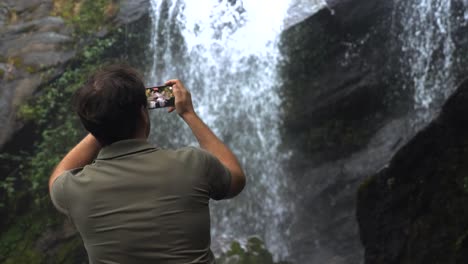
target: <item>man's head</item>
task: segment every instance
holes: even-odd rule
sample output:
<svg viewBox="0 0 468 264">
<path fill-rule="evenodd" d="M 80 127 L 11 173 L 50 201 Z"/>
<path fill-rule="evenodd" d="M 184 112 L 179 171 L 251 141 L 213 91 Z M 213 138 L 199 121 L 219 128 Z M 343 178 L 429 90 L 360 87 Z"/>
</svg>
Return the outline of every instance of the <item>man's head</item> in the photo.
<svg viewBox="0 0 468 264">
<path fill-rule="evenodd" d="M 141 135 L 148 136 L 149 128 L 150 125 L 146 106 L 147 102 L 144 84 L 138 72 L 126 65 L 113 65 L 104 68 L 94 73 L 80 89 L 76 93 L 74 99 L 74 108 L 85 128 L 98 139 L 102 146 L 108 145 L 120 140 L 135 138 Z"/>
</svg>

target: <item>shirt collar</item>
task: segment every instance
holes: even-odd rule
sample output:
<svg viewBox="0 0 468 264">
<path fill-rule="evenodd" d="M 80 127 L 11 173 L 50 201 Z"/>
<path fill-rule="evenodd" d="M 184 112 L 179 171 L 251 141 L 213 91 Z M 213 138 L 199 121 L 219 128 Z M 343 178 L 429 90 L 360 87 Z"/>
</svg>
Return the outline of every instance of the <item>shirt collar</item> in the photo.
<svg viewBox="0 0 468 264">
<path fill-rule="evenodd" d="M 115 142 L 102 148 L 99 153 L 96 159 L 110 159 L 118 157 L 132 154 L 152 149 L 154 150 L 158 149 L 154 147 L 145 140 L 143 139 L 129 139 L 127 140 L 123 140 Z"/>
</svg>

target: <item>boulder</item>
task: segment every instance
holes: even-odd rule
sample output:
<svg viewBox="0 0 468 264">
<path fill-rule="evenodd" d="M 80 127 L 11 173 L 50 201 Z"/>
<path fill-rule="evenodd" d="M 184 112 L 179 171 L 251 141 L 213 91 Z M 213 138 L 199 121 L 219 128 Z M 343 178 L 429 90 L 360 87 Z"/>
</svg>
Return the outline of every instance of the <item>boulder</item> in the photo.
<svg viewBox="0 0 468 264">
<path fill-rule="evenodd" d="M 365 257 L 366 263 L 378 264 L 405 263 L 417 264 L 422 263 L 446 264 L 455 263 L 468 263 L 468 207 L 468 164 L 465 159 L 468 155 L 468 98 L 468 80 L 463 82 L 447 102 L 439 116 L 402 148 L 397 153 L 386 168 L 375 175 L 368 178 L 360 187 L 358 196 L 357 213 L 360 229 L 361 240 L 365 248 Z"/>
</svg>

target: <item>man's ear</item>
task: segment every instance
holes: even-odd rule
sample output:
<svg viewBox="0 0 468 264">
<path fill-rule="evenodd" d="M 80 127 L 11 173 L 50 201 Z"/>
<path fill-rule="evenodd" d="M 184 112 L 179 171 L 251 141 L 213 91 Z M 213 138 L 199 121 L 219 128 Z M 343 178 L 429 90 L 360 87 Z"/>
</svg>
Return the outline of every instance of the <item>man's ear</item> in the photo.
<svg viewBox="0 0 468 264">
<path fill-rule="evenodd" d="M 147 107 L 143 106 L 141 108 L 141 121 L 142 126 L 145 130 L 146 137 L 148 137 L 150 132 L 151 125 L 149 117 L 149 113 Z"/>
</svg>

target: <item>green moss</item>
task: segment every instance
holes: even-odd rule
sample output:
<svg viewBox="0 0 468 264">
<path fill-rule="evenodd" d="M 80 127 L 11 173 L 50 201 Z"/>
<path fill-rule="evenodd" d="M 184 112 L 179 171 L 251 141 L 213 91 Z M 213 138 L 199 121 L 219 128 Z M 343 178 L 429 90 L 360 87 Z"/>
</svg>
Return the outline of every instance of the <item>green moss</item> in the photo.
<svg viewBox="0 0 468 264">
<path fill-rule="evenodd" d="M 462 247 L 463 244 L 467 242 L 468 234 L 468 230 L 466 230 L 463 234 L 459 236 L 455 243 L 455 251 L 459 251 Z"/>
<path fill-rule="evenodd" d="M 371 185 L 377 180 L 378 175 L 374 176 L 372 176 L 367 178 L 359 185 L 358 189 L 358 193 L 360 194 L 366 192 L 366 191 L 369 187 Z"/>
<path fill-rule="evenodd" d="M 0 69 L 0 79 L 3 79 L 5 72 L 3 69 Z"/>
<path fill-rule="evenodd" d="M 45 212 L 35 210 L 32 214 L 19 217 L 16 220 L 0 237 L 0 263 L 9 263 L 13 264 L 20 263 L 41 263 L 45 256 L 35 247 L 35 242 L 40 235 L 50 224 L 49 220 Z"/>
<path fill-rule="evenodd" d="M 57 255 L 56 253 L 55 259 L 56 263 L 76 263 L 76 261 L 75 257 L 80 258 L 75 255 L 83 250 L 83 244 L 81 239 L 77 236 L 75 236 L 70 240 L 65 243 L 62 244 L 59 249 Z"/>
<path fill-rule="evenodd" d="M 59 16 L 65 19 L 65 21 L 74 27 L 79 35 L 92 33 L 99 30 L 107 24 L 117 13 L 119 8 L 117 0 L 81 0 L 75 1 L 59 0 L 55 0 L 52 15 Z"/>
<path fill-rule="evenodd" d="M 20 68 L 23 65 L 22 58 L 18 56 L 12 56 L 7 59 L 7 63 L 12 65 L 16 68 Z"/>
<path fill-rule="evenodd" d="M 29 73 L 34 73 L 38 71 L 38 68 L 34 66 L 28 65 L 30 66 L 28 66 L 24 69 Z"/>
<path fill-rule="evenodd" d="M 20 255 L 16 255 L 10 258 L 6 259 L 3 263 L 7 264 L 11 264 L 24 263 L 33 264 L 38 263 L 36 264 L 42 263 L 43 258 L 40 252 L 34 250 L 28 249 L 22 251 Z"/>
<path fill-rule="evenodd" d="M 33 148 L 27 151 L 19 150 L 14 153 L 0 153 L 0 166 L 8 177 L 4 178 L 0 176 L 0 214 L 4 216 L 0 220 L 3 231 L 0 237 L 0 263 L 75 263 L 75 258 L 85 261 L 86 257 L 81 240 L 77 237 L 55 247 L 53 256 L 45 256 L 35 248 L 37 239 L 44 233 L 46 227 L 51 225 L 50 221 L 63 222 L 65 217 L 59 215 L 52 206 L 47 190 L 47 180 L 54 167 L 69 149 L 73 147 L 86 133 L 83 129 L 78 119 L 71 109 L 71 99 L 73 94 L 87 78 L 89 74 L 106 62 L 111 62 L 122 53 L 123 42 L 125 38 L 123 30 L 115 30 L 106 38 L 97 40 L 90 45 L 83 48 L 76 59 L 65 71 L 62 75 L 47 85 L 41 88 L 40 95 L 33 98 L 19 108 L 18 117 L 27 122 L 35 122 L 35 129 L 31 133 L 30 137 L 37 138 Z M 13 183 L 8 179 L 14 179 Z"/>
<path fill-rule="evenodd" d="M 221 264 L 286 264 L 288 263 L 283 261 L 275 262 L 271 253 L 266 249 L 262 240 L 256 237 L 249 238 L 245 249 L 236 241 L 232 242 L 230 249 L 226 252 L 221 255 L 217 262 Z"/>
<path fill-rule="evenodd" d="M 462 178 L 462 188 L 465 194 L 468 194 L 468 176 L 466 176 Z"/>
<path fill-rule="evenodd" d="M 17 116 L 29 124 L 34 123 L 33 127 L 27 136 L 35 139 L 35 143 L 24 145 L 11 153 L 0 153 L 0 205 L 0 224 L 2 228 L 0 235 L 0 263 L 77 263 L 76 260 L 86 263 L 86 255 L 80 239 L 76 237 L 54 246 L 54 250 L 46 250 L 49 256 L 44 256 L 43 252 L 39 252 L 36 247 L 38 238 L 42 237 L 47 227 L 61 225 L 65 218 L 57 213 L 51 204 L 47 189 L 48 178 L 54 167 L 67 151 L 77 143 L 85 133 L 78 119 L 71 109 L 71 98 L 76 89 L 86 80 L 89 74 L 104 63 L 114 62 L 125 57 L 126 61 L 135 65 L 144 65 L 143 61 L 147 58 L 144 52 L 147 41 L 126 35 L 127 30 L 136 32 L 142 28 L 147 29 L 148 21 L 142 20 L 141 24 L 130 25 L 125 29 L 116 29 L 110 32 L 106 38 L 96 40 L 89 45 L 80 48 L 77 56 L 59 77 L 42 87 L 39 94 L 26 103 L 20 106 Z M 19 57 L 8 58 L 0 57 L 6 63 L 10 62 L 28 71 Z M 44 80 L 54 76 L 54 70 L 50 69 L 40 73 Z M 142 33 L 139 38 L 150 36 Z"/>
<path fill-rule="evenodd" d="M 36 117 L 35 108 L 30 106 L 29 104 L 24 104 L 20 106 L 17 113 L 17 117 L 23 120 L 28 121 L 32 121 Z"/>
</svg>

